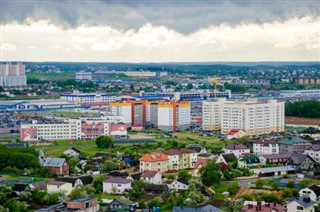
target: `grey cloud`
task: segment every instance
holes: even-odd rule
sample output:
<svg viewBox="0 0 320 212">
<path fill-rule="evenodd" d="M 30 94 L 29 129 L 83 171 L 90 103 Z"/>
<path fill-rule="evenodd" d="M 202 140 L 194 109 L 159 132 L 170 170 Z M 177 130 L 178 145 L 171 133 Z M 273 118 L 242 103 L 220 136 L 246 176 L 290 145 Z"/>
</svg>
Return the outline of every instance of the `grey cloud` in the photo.
<svg viewBox="0 0 320 212">
<path fill-rule="evenodd" d="M 232 0 L 228 1 L 218 0 L 197 1 L 195 0 L 135 0 L 124 1 L 82 0 L 40 0 L 36 1 L 32 0 L 1 0 L 1 23 L 7 23 L 12 21 L 16 21 L 21 23 L 25 22 L 27 18 L 34 20 L 48 19 L 53 23 L 62 27 L 76 27 L 80 25 L 110 25 L 125 30 L 134 28 L 135 30 L 147 23 L 155 25 L 163 25 L 184 33 L 189 33 L 201 28 L 226 23 L 232 25 L 242 23 L 261 23 L 275 21 L 284 21 L 291 18 L 304 16 L 308 15 L 314 17 L 319 17 L 319 12 L 320 4 L 318 0 L 312 1 L 286 0 L 276 1 L 275 0 L 267 1 L 263 0 L 253 1 L 246 0 L 242 1 Z"/>
</svg>

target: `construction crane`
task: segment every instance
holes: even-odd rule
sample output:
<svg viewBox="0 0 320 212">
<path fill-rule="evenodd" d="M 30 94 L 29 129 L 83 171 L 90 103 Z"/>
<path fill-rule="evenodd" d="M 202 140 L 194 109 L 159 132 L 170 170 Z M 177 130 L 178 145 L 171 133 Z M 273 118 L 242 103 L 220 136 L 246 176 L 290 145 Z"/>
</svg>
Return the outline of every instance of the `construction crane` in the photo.
<svg viewBox="0 0 320 212">
<path fill-rule="evenodd" d="M 214 100 L 216 100 L 217 94 L 217 86 L 218 80 L 217 82 L 216 74 L 213 79 L 214 93 Z"/>
</svg>

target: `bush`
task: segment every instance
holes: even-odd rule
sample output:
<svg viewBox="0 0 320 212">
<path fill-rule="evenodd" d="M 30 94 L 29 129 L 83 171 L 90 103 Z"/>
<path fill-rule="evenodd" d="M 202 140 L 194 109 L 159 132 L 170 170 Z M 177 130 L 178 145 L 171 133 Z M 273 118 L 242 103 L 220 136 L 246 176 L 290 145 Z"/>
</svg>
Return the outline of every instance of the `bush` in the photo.
<svg viewBox="0 0 320 212">
<path fill-rule="evenodd" d="M 239 188 L 239 186 L 238 182 L 233 182 L 230 184 L 229 185 L 227 189 L 227 191 L 228 191 L 230 195 L 232 195 L 236 194 Z"/>
<path fill-rule="evenodd" d="M 272 181 L 271 186 L 273 190 L 278 190 L 279 188 L 279 184 L 277 182 L 273 182 Z"/>
<path fill-rule="evenodd" d="M 264 184 L 264 181 L 260 179 L 259 178 L 256 182 L 256 188 L 260 189 L 263 188 Z"/>
<path fill-rule="evenodd" d="M 294 188 L 295 186 L 295 182 L 293 180 L 289 180 L 286 185 L 287 188 Z"/>
</svg>

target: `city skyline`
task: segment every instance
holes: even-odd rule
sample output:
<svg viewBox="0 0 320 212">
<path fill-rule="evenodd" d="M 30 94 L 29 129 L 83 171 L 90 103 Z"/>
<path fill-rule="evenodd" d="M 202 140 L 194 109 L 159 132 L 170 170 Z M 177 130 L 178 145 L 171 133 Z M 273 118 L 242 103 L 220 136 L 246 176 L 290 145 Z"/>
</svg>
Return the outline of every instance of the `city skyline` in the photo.
<svg viewBox="0 0 320 212">
<path fill-rule="evenodd" d="M 230 61 L 319 61 L 320 57 L 319 49 L 320 45 L 320 19 L 319 10 L 320 6 L 318 1 L 265 1 L 97 1 L 15 1 L 1 0 L 1 6 L 1 56 L 0 60 L 17 61 L 59 61 L 82 62 L 183 62 Z"/>
</svg>

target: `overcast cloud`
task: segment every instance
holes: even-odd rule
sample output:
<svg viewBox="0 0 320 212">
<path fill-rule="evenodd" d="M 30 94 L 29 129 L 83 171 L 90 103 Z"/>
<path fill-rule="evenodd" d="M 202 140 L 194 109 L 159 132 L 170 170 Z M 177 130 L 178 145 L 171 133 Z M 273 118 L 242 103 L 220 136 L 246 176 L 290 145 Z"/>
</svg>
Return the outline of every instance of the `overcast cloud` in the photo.
<svg viewBox="0 0 320 212">
<path fill-rule="evenodd" d="M 104 1 L 100 0 L 80 1 L 76 0 L 60 1 L 1 0 L 1 60 L 61 61 L 129 61 L 136 62 L 153 61 L 157 62 L 166 61 L 250 61 L 273 60 L 277 61 L 286 60 L 319 60 L 320 33 L 320 1 L 294 1 L 290 0 L 274 1 L 221 1 L 216 0 L 206 1 L 165 1 L 161 0 L 137 1 Z"/>
</svg>

